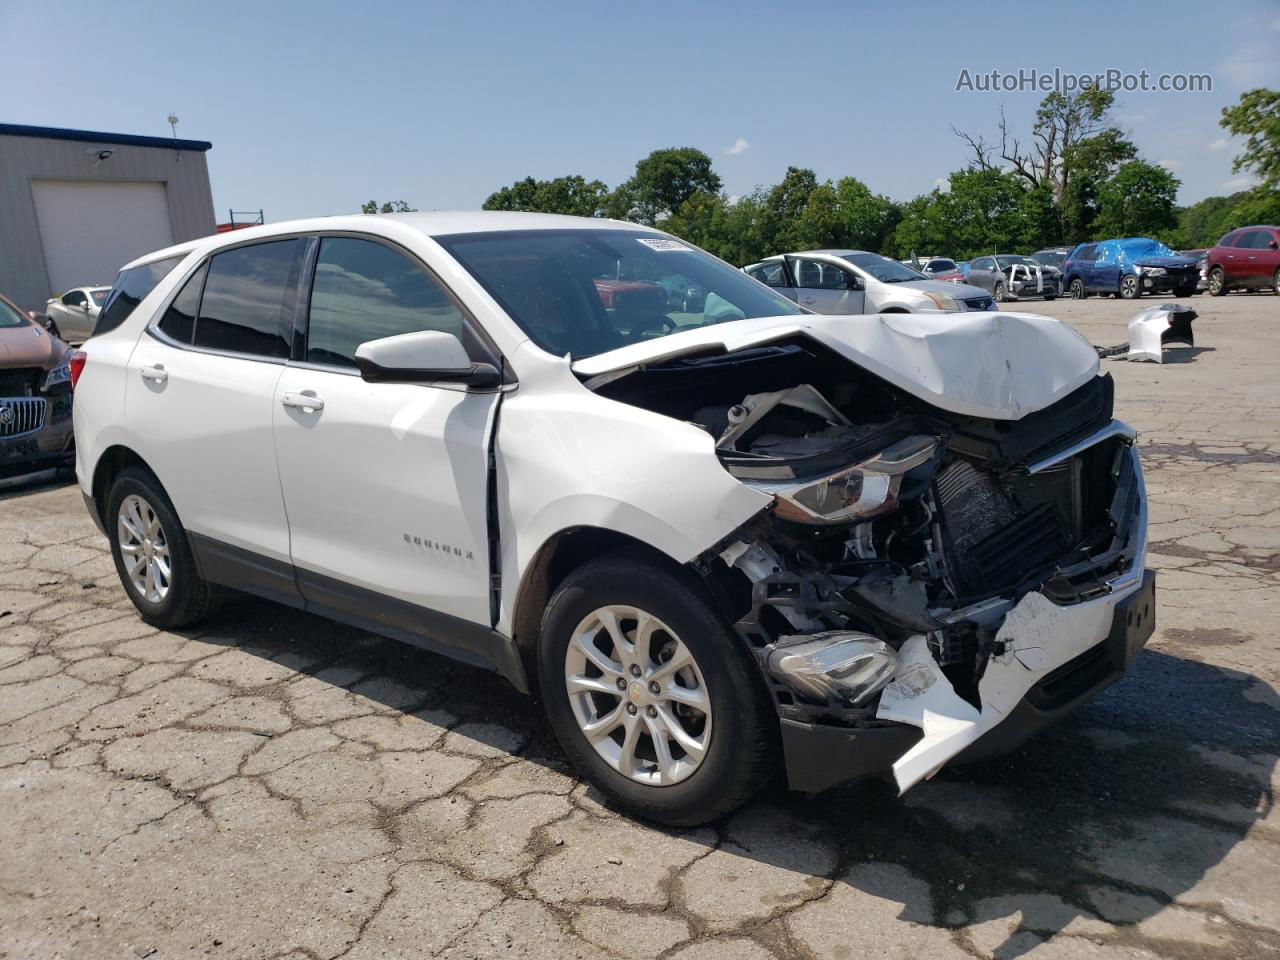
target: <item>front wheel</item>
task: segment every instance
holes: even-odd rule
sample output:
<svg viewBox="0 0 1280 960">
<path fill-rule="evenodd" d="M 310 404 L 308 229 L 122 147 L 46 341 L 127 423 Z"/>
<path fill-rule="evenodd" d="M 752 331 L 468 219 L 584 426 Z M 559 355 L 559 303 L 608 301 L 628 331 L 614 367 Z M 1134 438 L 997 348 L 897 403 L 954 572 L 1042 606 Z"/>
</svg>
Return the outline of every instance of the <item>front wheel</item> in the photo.
<svg viewBox="0 0 1280 960">
<path fill-rule="evenodd" d="M 210 615 L 222 602 L 222 590 L 199 577 L 190 543 L 167 496 L 154 476 L 140 468 L 128 468 L 121 473 L 110 489 L 106 518 L 111 552 L 120 580 L 143 620 L 152 625 L 167 629 L 189 625 Z"/>
<path fill-rule="evenodd" d="M 1127 300 L 1138 299 L 1141 295 L 1141 289 L 1138 277 L 1131 275 L 1126 275 L 1121 279 L 1119 293 L 1120 298 Z"/>
<path fill-rule="evenodd" d="M 1006 288 L 1004 282 L 997 282 L 994 289 L 994 297 L 998 303 L 1008 302 L 1008 297 Z"/>
<path fill-rule="evenodd" d="M 1071 281 L 1069 288 L 1070 299 L 1079 300 L 1085 299 L 1087 295 L 1082 279 L 1076 278 Z"/>
<path fill-rule="evenodd" d="M 538 651 L 539 684 L 551 724 L 564 750 L 587 781 L 619 806 L 647 819 L 674 826 L 690 826 L 714 820 L 740 806 L 774 774 L 778 720 L 741 643 L 691 585 L 639 554 L 620 552 L 592 562 L 571 574 L 553 596 L 544 617 Z"/>
<path fill-rule="evenodd" d="M 1210 271 L 1208 279 L 1208 291 L 1211 296 L 1218 297 L 1225 295 L 1227 291 L 1224 272 L 1221 267 L 1215 267 Z"/>
</svg>

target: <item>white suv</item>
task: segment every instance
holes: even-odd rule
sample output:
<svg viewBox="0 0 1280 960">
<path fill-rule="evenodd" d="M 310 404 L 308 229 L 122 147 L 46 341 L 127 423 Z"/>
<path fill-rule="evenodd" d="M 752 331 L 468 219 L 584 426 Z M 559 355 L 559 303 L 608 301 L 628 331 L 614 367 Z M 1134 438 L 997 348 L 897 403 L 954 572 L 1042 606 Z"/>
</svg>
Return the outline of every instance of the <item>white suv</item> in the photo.
<svg viewBox="0 0 1280 960">
<path fill-rule="evenodd" d="M 127 265 L 115 282 L 96 335 L 73 364 L 77 471 L 88 508 L 107 533 L 123 586 L 146 622 L 173 629 L 211 614 L 233 587 L 487 667 L 523 691 L 539 690 L 564 751 L 602 792 L 638 814 L 675 825 L 708 821 L 737 806 L 783 764 L 791 787 L 811 792 L 857 777 L 891 774 L 903 790 L 954 758 L 1007 749 L 1116 679 L 1151 633 L 1155 587 L 1143 568 L 1146 506 L 1132 431 L 1111 418 L 1111 379 L 1099 375 L 1095 351 L 1066 325 L 1040 317 L 992 313 L 842 317 L 813 315 L 732 267 L 665 234 L 620 222 L 501 212 L 340 217 L 271 225 L 183 244 Z M 705 290 L 692 304 L 668 291 Z"/>
</svg>

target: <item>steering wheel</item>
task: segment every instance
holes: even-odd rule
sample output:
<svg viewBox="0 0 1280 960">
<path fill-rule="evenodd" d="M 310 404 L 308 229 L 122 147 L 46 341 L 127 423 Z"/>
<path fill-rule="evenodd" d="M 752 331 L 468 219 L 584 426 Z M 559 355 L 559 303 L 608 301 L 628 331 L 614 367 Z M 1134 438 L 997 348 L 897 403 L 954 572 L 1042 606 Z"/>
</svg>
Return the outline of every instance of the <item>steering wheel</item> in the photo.
<svg viewBox="0 0 1280 960">
<path fill-rule="evenodd" d="M 652 314 L 642 318 L 632 326 L 628 339 L 632 342 L 638 342 L 644 338 L 644 334 L 659 327 L 665 332 L 670 332 L 678 329 L 678 324 L 669 317 L 662 314 Z"/>
</svg>

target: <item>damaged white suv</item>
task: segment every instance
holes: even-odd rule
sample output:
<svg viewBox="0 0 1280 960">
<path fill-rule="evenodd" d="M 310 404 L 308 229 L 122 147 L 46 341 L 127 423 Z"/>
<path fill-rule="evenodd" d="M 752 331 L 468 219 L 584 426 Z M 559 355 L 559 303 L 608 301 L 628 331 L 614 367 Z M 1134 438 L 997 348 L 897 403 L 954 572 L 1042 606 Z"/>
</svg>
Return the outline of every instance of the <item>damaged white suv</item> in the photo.
<svg viewBox="0 0 1280 960">
<path fill-rule="evenodd" d="M 727 264 L 662 233 L 618 222 L 501 212 L 339 217 L 272 225 L 187 243 L 128 264 L 113 287 L 114 327 L 90 340 L 74 368 L 77 471 L 88 508 L 107 533 L 123 586 L 147 622 L 174 628 L 208 615 L 232 587 L 485 666 L 541 698 L 564 749 L 594 786 L 635 813 L 674 825 L 708 821 L 739 805 L 782 766 L 792 788 L 810 792 L 863 776 L 892 775 L 903 790 L 950 762 L 1008 749 L 1117 679 L 1153 630 L 1154 581 L 1144 567 L 1146 504 L 1132 430 L 1112 419 L 1112 387 L 1088 342 L 1057 320 L 1002 312 L 848 317 L 813 315 Z"/>
</svg>

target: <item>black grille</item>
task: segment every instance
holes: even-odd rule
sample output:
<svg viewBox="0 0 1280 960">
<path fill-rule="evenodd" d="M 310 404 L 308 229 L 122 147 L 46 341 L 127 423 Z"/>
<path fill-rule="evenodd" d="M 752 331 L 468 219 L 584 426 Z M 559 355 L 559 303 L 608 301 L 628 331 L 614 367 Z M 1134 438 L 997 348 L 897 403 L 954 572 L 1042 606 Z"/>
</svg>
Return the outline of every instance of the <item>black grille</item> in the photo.
<svg viewBox="0 0 1280 960">
<path fill-rule="evenodd" d="M 988 296 L 981 297 L 969 298 L 963 300 L 968 310 L 973 311 L 978 311 L 989 310 L 994 302 L 992 297 Z"/>
</svg>

